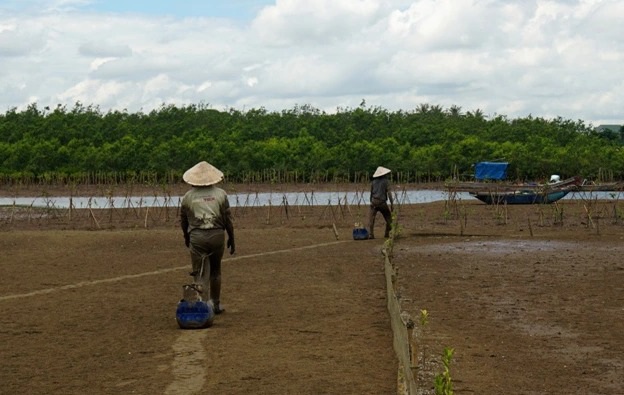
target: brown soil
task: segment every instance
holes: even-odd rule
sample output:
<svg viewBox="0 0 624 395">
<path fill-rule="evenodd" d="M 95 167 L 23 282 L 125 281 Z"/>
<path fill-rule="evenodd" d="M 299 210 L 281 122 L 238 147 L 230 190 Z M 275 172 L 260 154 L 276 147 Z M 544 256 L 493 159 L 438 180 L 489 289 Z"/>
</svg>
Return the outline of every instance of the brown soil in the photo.
<svg viewBox="0 0 624 395">
<path fill-rule="evenodd" d="M 605 214 L 612 211 L 612 204 L 596 204 L 594 218 L 588 223 L 584 203 L 558 204 L 564 213 L 563 221 L 555 224 L 551 216 L 554 206 L 517 206 L 508 208 L 506 225 L 493 207 L 478 204 L 466 206 L 470 216 L 463 231 L 457 224 L 453 227 L 443 221 L 408 222 L 394 249 L 394 261 L 398 266 L 398 291 L 402 298 L 402 305 L 418 324 L 415 333 L 419 340 L 417 378 L 421 388 L 430 388 L 435 374 L 442 371 L 440 355 L 446 347 L 455 349 L 451 372 L 456 394 L 624 394 L 624 320 L 624 262 L 621 257 L 624 252 L 624 229 L 622 220 Z M 427 310 L 429 324 L 420 325 L 421 310 Z"/>
<path fill-rule="evenodd" d="M 387 310 L 381 239 L 354 242 L 351 236 L 353 223 L 367 213 L 364 206 L 328 215 L 325 207 L 269 213 L 264 207 L 236 211 L 237 253 L 224 259 L 222 299 L 227 312 L 217 317 L 213 327 L 202 330 L 179 330 L 175 321 L 175 307 L 181 295 L 181 285 L 188 282 L 189 259 L 175 220 L 150 229 L 120 225 L 97 231 L 86 215 L 84 224 L 46 226 L 41 222 L 3 223 L 0 239 L 1 262 L 0 301 L 3 313 L 0 323 L 0 393 L 67 394 L 90 393 L 245 394 L 389 394 L 397 392 L 397 365 Z M 414 370 L 422 393 L 433 393 L 433 377 L 441 371 L 440 355 L 446 346 L 455 349 L 451 370 L 456 394 L 624 394 L 624 321 L 624 264 L 621 259 L 624 231 L 619 206 L 610 202 L 566 202 L 558 205 L 493 207 L 470 201 L 448 206 L 445 202 L 399 207 L 400 233 L 393 247 L 393 261 L 398 270 L 397 287 L 402 307 L 416 321 L 417 365 Z M 430 322 L 424 327 L 419 322 L 420 312 L 426 308 Z"/>
</svg>

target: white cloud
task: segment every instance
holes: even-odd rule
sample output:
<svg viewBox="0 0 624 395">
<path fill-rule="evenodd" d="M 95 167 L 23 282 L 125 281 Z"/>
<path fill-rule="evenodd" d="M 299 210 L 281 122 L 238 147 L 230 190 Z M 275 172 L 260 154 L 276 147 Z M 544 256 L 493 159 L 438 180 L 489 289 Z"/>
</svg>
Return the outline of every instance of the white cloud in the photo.
<svg viewBox="0 0 624 395">
<path fill-rule="evenodd" d="M 308 1 L 288 0 L 277 0 L 274 6 L 265 7 L 259 14 L 252 24 L 252 30 L 265 45 L 272 46 L 295 46 L 316 45 L 338 41 L 351 37 L 355 38 L 364 30 L 383 15 L 378 14 L 380 1 L 366 0 L 349 0 L 345 1 L 325 0 Z"/>
<path fill-rule="evenodd" d="M 105 58 L 95 58 L 91 63 L 90 69 L 91 71 L 95 71 L 99 69 L 100 67 L 101 66 L 107 63 L 115 60 L 117 58 L 111 57 L 107 57 Z"/>
<path fill-rule="evenodd" d="M 102 41 L 89 41 L 84 43 L 79 46 L 78 51 L 81 55 L 85 56 L 110 57 L 127 57 L 132 55 L 132 51 L 130 47 L 126 44 L 118 44 Z"/>
<path fill-rule="evenodd" d="M 78 101 L 105 109 L 151 110 L 165 103 L 180 105 L 203 102 L 216 108 L 239 107 L 262 107 L 278 111 L 299 104 L 309 104 L 327 111 L 360 105 L 361 100 L 390 109 L 412 109 L 422 103 L 459 106 L 466 111 L 479 109 L 488 114 L 503 114 L 509 117 L 536 116 L 581 119 L 595 123 L 624 123 L 619 96 L 622 90 L 624 50 L 623 2 L 615 0 L 538 0 L 516 1 L 492 0 L 321 0 L 310 2 L 279 0 L 267 6 L 257 6 L 258 12 L 250 22 L 207 17 L 180 17 L 86 11 L 87 0 L 30 1 L 6 2 L 0 7 L 0 107 L 23 107 L 36 99 L 40 105 L 73 104 Z"/>
<path fill-rule="evenodd" d="M 253 87 L 258 84 L 259 81 L 258 78 L 254 77 L 248 77 L 247 79 L 246 77 L 246 82 L 247 86 L 252 87 Z"/>
<path fill-rule="evenodd" d="M 80 102 L 87 105 L 93 104 L 105 107 L 109 106 L 116 96 L 123 92 L 124 88 L 123 84 L 113 81 L 88 80 L 84 80 L 68 88 L 66 91 L 62 92 L 58 95 L 58 99 L 66 103 L 72 103 Z"/>
</svg>

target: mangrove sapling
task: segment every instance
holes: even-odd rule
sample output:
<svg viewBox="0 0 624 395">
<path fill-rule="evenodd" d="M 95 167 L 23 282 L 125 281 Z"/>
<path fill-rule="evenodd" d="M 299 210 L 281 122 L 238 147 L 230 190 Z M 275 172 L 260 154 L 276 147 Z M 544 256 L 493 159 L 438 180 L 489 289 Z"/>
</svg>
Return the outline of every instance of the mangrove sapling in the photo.
<svg viewBox="0 0 624 395">
<path fill-rule="evenodd" d="M 617 194 L 612 192 L 609 195 L 613 201 L 613 214 L 614 218 L 613 222 L 614 224 L 618 224 L 620 219 L 622 218 L 622 213 L 618 206 L 619 198 L 620 194 L 618 192 Z"/>
<path fill-rule="evenodd" d="M 463 204 L 461 205 L 460 216 L 461 232 L 461 236 L 463 236 L 467 225 L 467 220 L 468 216 L 467 209 Z"/>
<path fill-rule="evenodd" d="M 545 226 L 544 219 L 544 214 L 542 205 L 538 205 L 540 206 L 538 210 L 539 226 L 543 227 Z"/>
<path fill-rule="evenodd" d="M 563 225 L 564 211 L 564 207 L 557 202 L 554 202 L 552 206 L 553 214 L 553 223 Z"/>
<path fill-rule="evenodd" d="M 506 225 L 508 216 L 507 213 L 507 204 L 505 203 L 498 204 L 498 202 L 495 206 L 494 216 L 496 220 L 499 225 Z"/>
<path fill-rule="evenodd" d="M 592 217 L 593 215 L 593 205 L 590 201 L 589 203 L 586 203 L 583 205 L 585 210 L 587 221 L 587 228 L 592 227 L 594 226 Z"/>
<path fill-rule="evenodd" d="M 400 236 L 402 229 L 398 221 L 398 218 L 399 214 L 398 209 L 395 209 L 392 213 L 392 218 L 390 236 L 391 239 L 396 239 Z"/>
<path fill-rule="evenodd" d="M 457 203 L 456 192 L 452 191 L 454 192 L 449 192 L 448 198 L 445 201 L 445 210 L 444 208 L 445 216 L 446 216 L 447 212 L 449 217 L 450 217 L 451 213 L 455 213 L 456 216 L 457 214 Z"/>
<path fill-rule="evenodd" d="M 384 245 L 385 250 L 389 257 L 392 257 L 393 255 L 394 240 L 398 237 L 401 231 L 401 228 L 398 222 L 398 209 L 394 209 L 391 215 L 392 220 L 391 221 L 391 228 L 389 237 L 385 240 Z"/>
<path fill-rule="evenodd" d="M 445 206 L 445 208 L 443 214 L 443 218 L 444 224 L 448 224 L 447 223 L 451 218 L 451 213 L 448 207 Z"/>
<path fill-rule="evenodd" d="M 444 368 L 443 372 L 437 375 L 436 376 L 434 382 L 435 391 L 436 395 L 454 395 L 452 379 L 450 373 L 450 367 L 452 359 L 454 352 L 453 348 L 446 347 L 442 355 L 443 368 Z"/>
</svg>

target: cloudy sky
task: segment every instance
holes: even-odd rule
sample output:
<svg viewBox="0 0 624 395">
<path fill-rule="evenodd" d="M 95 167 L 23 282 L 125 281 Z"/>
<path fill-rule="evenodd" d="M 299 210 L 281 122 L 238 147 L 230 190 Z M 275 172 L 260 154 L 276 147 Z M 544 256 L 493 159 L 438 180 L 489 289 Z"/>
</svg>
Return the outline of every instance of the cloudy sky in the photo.
<svg viewBox="0 0 624 395">
<path fill-rule="evenodd" d="M 0 113 L 34 103 L 40 108 L 62 104 L 72 108 L 76 102 L 98 106 L 102 111 L 120 110 L 148 112 L 163 105 L 203 104 L 219 110 L 261 108 L 276 112 L 306 104 L 330 113 L 340 108 L 355 108 L 364 100 L 367 106 L 379 106 L 389 110 L 411 110 L 424 103 L 449 107 L 455 105 L 466 111 L 481 110 L 487 116 L 563 118 L 597 124 L 624 124 L 624 0 L 609 0 L 212 0 L 0 0 Z"/>
</svg>

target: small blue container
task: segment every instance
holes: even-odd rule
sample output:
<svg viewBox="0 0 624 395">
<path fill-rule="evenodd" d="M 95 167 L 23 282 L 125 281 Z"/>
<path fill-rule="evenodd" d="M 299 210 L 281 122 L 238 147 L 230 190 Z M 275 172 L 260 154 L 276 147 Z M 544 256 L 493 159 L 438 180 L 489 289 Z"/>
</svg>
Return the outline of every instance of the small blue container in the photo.
<svg viewBox="0 0 624 395">
<path fill-rule="evenodd" d="M 178 304 L 176 312 L 176 319 L 180 328 L 185 329 L 196 329 L 209 327 L 213 324 L 214 316 L 214 311 L 212 305 L 204 301 L 198 301 L 190 302 L 183 299 Z"/>
<path fill-rule="evenodd" d="M 369 234 L 366 228 L 354 228 L 353 231 L 353 239 L 356 240 L 361 240 L 368 239 Z"/>
</svg>

